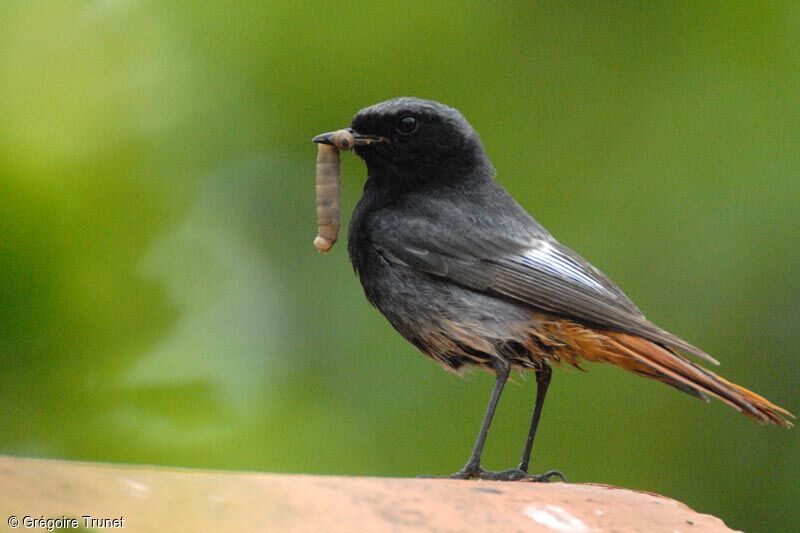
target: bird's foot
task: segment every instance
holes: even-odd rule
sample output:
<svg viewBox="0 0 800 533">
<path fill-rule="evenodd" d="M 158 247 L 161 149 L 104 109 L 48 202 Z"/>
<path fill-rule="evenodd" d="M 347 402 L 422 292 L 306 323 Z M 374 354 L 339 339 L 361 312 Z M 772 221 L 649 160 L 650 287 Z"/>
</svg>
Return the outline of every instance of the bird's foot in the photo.
<svg viewBox="0 0 800 533">
<path fill-rule="evenodd" d="M 438 476 L 424 475 L 418 476 L 419 478 L 442 479 L 460 479 L 464 480 L 469 479 L 484 479 L 484 475 L 495 474 L 481 468 L 478 464 L 469 463 L 459 471 L 447 476 Z"/>
<path fill-rule="evenodd" d="M 516 481 L 539 482 L 550 482 L 555 478 L 559 478 L 563 482 L 567 482 L 565 477 L 559 470 L 552 470 L 540 475 L 532 475 L 520 469 L 513 469 L 497 472 L 489 471 L 479 467 L 468 467 L 448 476 L 418 476 L 422 478 L 451 479 L 476 479 L 496 481 Z"/>
<path fill-rule="evenodd" d="M 558 478 L 563 482 L 567 482 L 564 476 L 559 470 L 552 470 L 540 475 L 534 475 L 530 474 L 520 469 L 516 468 L 498 472 L 482 471 L 478 477 L 483 480 L 506 481 L 546 482 L 551 482 L 554 478 Z"/>
</svg>

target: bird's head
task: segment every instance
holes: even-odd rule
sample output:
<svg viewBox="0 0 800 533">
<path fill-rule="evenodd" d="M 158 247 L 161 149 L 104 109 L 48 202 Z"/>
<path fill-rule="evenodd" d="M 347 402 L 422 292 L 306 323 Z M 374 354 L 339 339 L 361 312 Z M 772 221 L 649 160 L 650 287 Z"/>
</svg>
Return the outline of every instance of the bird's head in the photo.
<svg viewBox="0 0 800 533">
<path fill-rule="evenodd" d="M 491 168 L 478 134 L 458 110 L 434 101 L 410 97 L 399 97 L 364 108 L 355 115 L 349 129 L 353 137 L 353 148 L 356 154 L 365 160 L 371 176 L 379 174 L 408 177 L 414 176 L 441 179 L 451 175 L 464 175 L 477 169 Z M 333 144 L 332 134 L 323 134 L 315 137 L 314 142 Z"/>
</svg>

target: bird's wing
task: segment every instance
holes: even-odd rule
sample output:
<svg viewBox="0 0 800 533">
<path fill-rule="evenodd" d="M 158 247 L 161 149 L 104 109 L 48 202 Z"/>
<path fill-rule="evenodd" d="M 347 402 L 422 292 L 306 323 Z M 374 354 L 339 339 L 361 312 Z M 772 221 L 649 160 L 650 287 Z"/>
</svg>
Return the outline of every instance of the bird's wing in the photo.
<svg viewBox="0 0 800 533">
<path fill-rule="evenodd" d="M 394 220 L 391 227 L 374 228 L 371 239 L 378 252 L 387 260 L 397 265 L 440 277 L 474 290 L 516 300 L 534 308 L 600 327 L 634 334 L 658 343 L 687 351 L 714 363 L 714 359 L 698 348 L 651 323 L 609 278 L 578 255 L 546 234 L 536 234 L 522 238 L 509 238 L 508 234 L 487 227 L 463 226 L 456 232 L 439 228 L 434 220 Z"/>
</svg>

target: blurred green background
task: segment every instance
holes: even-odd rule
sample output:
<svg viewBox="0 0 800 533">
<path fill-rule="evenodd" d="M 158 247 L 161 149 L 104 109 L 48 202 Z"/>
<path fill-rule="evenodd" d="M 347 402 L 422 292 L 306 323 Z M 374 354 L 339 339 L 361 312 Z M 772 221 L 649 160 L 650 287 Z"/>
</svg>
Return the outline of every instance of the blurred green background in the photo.
<svg viewBox="0 0 800 533">
<path fill-rule="evenodd" d="M 615 279 L 651 319 L 720 358 L 722 374 L 798 413 L 800 320 L 800 4 L 788 3 L 629 3 L 375 2 L 176 2 L 100 0 L 88 2 L 2 2 L 0 12 L 0 454 L 264 471 L 395 476 L 450 473 L 464 465 L 494 380 L 482 373 L 456 379 L 416 352 L 366 302 L 348 261 L 344 239 L 327 257 L 314 251 L 314 134 L 345 126 L 359 108 L 401 94 L 437 99 L 460 109 L 481 134 L 502 182 L 549 230 Z M 706 405 L 662 385 L 594 365 L 588 373 L 557 369 L 534 453 L 533 471 L 561 468 L 571 481 L 605 483 L 664 493 L 747 531 L 788 531 L 800 523 L 800 439 L 797 431 L 758 426 L 718 402 Z M 500 469 L 517 464 L 536 388 L 532 375 L 507 388 L 485 457 L 486 467 Z M 345 155 L 343 205 L 349 214 L 359 195 L 366 171 L 355 157 Z"/>
</svg>

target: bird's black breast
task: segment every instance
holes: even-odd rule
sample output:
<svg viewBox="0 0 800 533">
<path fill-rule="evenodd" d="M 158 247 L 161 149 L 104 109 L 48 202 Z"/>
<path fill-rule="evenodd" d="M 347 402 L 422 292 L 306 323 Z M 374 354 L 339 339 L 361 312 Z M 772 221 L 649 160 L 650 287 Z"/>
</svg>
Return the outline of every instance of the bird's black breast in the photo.
<svg viewBox="0 0 800 533">
<path fill-rule="evenodd" d="M 378 279 L 387 265 L 381 265 L 381 259 L 373 245 L 371 237 L 370 228 L 375 225 L 369 223 L 378 213 L 380 206 L 375 196 L 366 192 L 359 201 L 352 215 L 348 235 L 348 251 L 352 265 L 364 288 L 367 298 L 372 304 L 376 305 L 374 298 L 377 297 L 373 281 Z"/>
<path fill-rule="evenodd" d="M 364 194 L 358 203 L 351 219 L 348 236 L 348 250 L 351 262 L 369 301 L 388 317 L 392 313 L 390 308 L 398 288 L 398 277 L 403 278 L 403 285 L 408 285 L 401 293 L 407 298 L 413 296 L 411 293 L 416 286 L 416 279 L 423 276 L 413 271 L 404 272 L 403 268 L 386 260 L 375 243 L 378 239 L 375 233 L 380 232 L 381 228 L 390 227 L 397 218 L 403 216 L 403 209 L 396 199 L 386 194 L 386 191 L 372 191 L 368 182 Z"/>
</svg>

